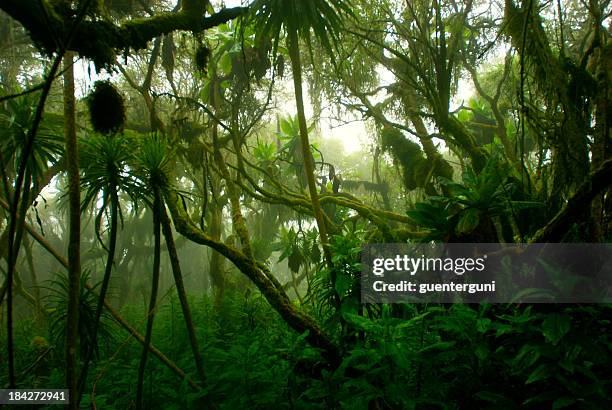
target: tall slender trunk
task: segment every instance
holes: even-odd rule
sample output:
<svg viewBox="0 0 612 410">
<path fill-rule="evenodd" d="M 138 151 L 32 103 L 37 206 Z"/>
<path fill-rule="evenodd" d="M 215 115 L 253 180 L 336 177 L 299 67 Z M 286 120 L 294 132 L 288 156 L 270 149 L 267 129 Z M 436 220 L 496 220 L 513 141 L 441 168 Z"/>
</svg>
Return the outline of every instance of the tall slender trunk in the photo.
<svg viewBox="0 0 612 410">
<path fill-rule="evenodd" d="M 210 250 L 209 274 L 212 282 L 214 306 L 216 311 L 220 311 L 225 289 L 225 257 L 215 250 L 211 249 Z M 209 231 L 212 238 L 219 241 L 221 240 L 222 226 L 222 206 L 218 203 L 214 202 L 209 205 L 210 209 L 210 218 Z M 217 189 L 216 187 L 212 189 Z"/>
<path fill-rule="evenodd" d="M 381 195 L 385 211 L 391 211 L 392 209 L 389 197 L 388 186 L 386 182 L 387 181 L 383 181 L 380 175 L 380 162 L 381 150 L 377 145 L 373 158 L 373 173 L 375 178 L 375 182 L 380 185 L 385 184 L 385 189 L 381 191 Z"/>
<path fill-rule="evenodd" d="M 160 201 L 160 194 L 158 188 L 154 188 L 155 192 L 154 197 L 153 212 L 154 234 L 154 257 L 152 283 L 149 305 L 147 313 L 147 320 L 144 344 L 138 371 L 136 401 L 136 406 L 137 410 L 143 409 L 142 398 L 143 394 L 144 376 L 149 348 L 150 348 L 158 289 L 160 272 L 161 241 L 160 234 L 160 215 L 159 210 L 161 206 Z"/>
<path fill-rule="evenodd" d="M 334 300 L 336 307 L 339 308 L 340 301 L 339 296 L 335 290 L 336 278 L 336 274 L 333 268 L 332 256 L 329 247 L 328 236 L 324 213 L 320 203 L 314 173 L 314 159 L 311 152 L 307 126 L 305 115 L 303 98 L 301 61 L 298 40 L 297 32 L 290 30 L 288 40 L 288 48 L 291 62 L 297 111 L 302 153 L 303 154 L 304 170 L 306 174 L 311 202 L 318 229 L 324 257 L 327 265 L 330 270 L 330 277 Z"/>
<path fill-rule="evenodd" d="M 218 312 L 221 308 L 221 304 L 223 299 L 225 288 L 225 259 L 221 254 L 216 251 L 211 249 L 210 270 L 210 275 L 214 288 L 214 307 Z M 220 182 L 219 176 L 215 172 L 209 173 L 211 180 L 211 189 L 213 196 L 213 206 L 211 210 L 210 225 L 210 233 L 214 239 L 220 241 L 223 228 L 223 216 L 222 218 L 223 206 L 219 199 L 221 195 Z M 212 129 L 212 140 L 215 145 L 218 141 L 218 126 L 215 122 Z M 217 93 L 213 93 L 213 108 L 216 109 Z M 216 158 L 216 151 L 214 155 Z"/>
<path fill-rule="evenodd" d="M 78 161 L 78 154 L 75 117 L 74 74 L 72 63 L 74 52 L 67 51 L 64 56 L 64 92 L 65 150 L 65 158 L 68 175 L 69 205 L 69 235 L 68 258 L 69 263 L 68 276 L 68 297 L 66 347 L 66 382 L 69 389 L 70 401 L 69 408 L 78 409 L 77 353 L 78 333 L 78 318 L 80 281 L 80 183 Z"/>
<path fill-rule="evenodd" d="M 41 302 L 40 289 L 38 283 L 38 279 L 33 258 L 33 242 L 28 238 L 25 249 L 26 255 L 26 259 L 30 273 L 31 286 L 33 291 L 33 296 L 35 300 L 36 308 L 36 319 L 38 326 L 42 326 L 44 322 L 44 313 L 43 308 Z"/>
<path fill-rule="evenodd" d="M 18 254 L 23 234 L 23 228 L 25 221 L 25 214 L 27 211 L 29 201 L 28 200 L 31 183 L 31 174 L 29 169 L 25 170 L 25 181 L 23 191 L 23 197 L 19 205 L 19 211 L 11 216 L 11 221 L 16 220 L 15 230 L 11 239 L 11 233 L 9 229 L 9 253 L 7 261 L 8 265 L 6 285 L 7 299 L 7 349 L 9 377 L 9 388 L 16 388 L 16 382 L 14 362 L 14 347 L 13 324 L 13 301 L 14 291 L 13 287 L 16 277 L 16 267 Z M 12 205 L 17 207 L 17 204 Z"/>
<path fill-rule="evenodd" d="M 197 339 L 184 285 L 178 256 L 173 236 L 171 225 L 163 203 L 160 198 L 158 201 L 160 207 L 159 211 L 163 233 L 166 243 L 170 260 L 175 283 L 181 306 L 192 350 L 197 371 L 201 381 L 205 383 L 205 375 L 202 358 L 200 353 Z"/>
<path fill-rule="evenodd" d="M 46 77 L 41 96 L 38 103 L 33 121 L 28 131 L 22 152 L 15 182 L 15 188 L 11 203 L 8 233 L 8 240 L 7 249 L 8 249 L 6 290 L 7 288 L 7 346 L 9 387 L 15 389 L 16 385 L 14 363 L 14 354 L 12 320 L 12 293 L 13 275 L 19 251 L 20 245 L 16 238 L 16 233 L 23 228 L 23 224 L 18 223 L 18 208 L 20 203 L 21 193 L 25 176 L 27 165 L 30 159 L 35 137 L 41 121 L 45 103 L 49 94 L 53 80 L 62 61 L 62 55 L 58 55 L 54 60 L 50 70 Z"/>
<path fill-rule="evenodd" d="M 610 140 L 611 122 L 611 112 L 609 104 L 612 99 L 612 87 L 610 87 L 610 82 L 612 78 L 610 67 L 610 58 L 605 56 L 610 53 L 605 51 L 608 46 L 599 49 L 597 55 L 598 59 L 595 71 L 595 76 L 597 83 L 597 93 L 594 99 L 595 116 L 594 139 L 591 149 L 591 170 L 597 170 L 610 155 L 611 144 Z M 601 242 L 609 233 L 608 231 L 609 227 L 606 220 L 610 218 L 608 214 L 606 219 L 605 201 L 606 192 L 601 192 L 593 201 L 591 212 L 592 216 L 592 223 L 591 242 Z M 595 35 L 598 35 L 599 28 L 596 28 Z M 610 190 L 606 193 L 609 194 Z"/>
<path fill-rule="evenodd" d="M 304 107 L 303 97 L 301 60 L 297 35 L 296 31 L 290 31 L 288 45 L 292 68 L 295 95 L 302 152 L 310 196 L 324 254 L 328 266 L 332 266 L 331 254 L 328 245 L 328 237 L 324 214 L 319 199 L 314 173 L 314 159 L 311 152 Z"/>
<path fill-rule="evenodd" d="M 78 399 L 79 403 L 85 388 L 89 364 L 93 357 L 93 354 L 97 344 L 97 337 L 102 311 L 109 284 L 114 260 L 117 238 L 117 225 L 119 201 L 118 197 L 116 184 L 111 182 L 108 194 L 110 197 L 111 212 L 110 217 L 110 227 L 108 253 L 103 279 L 98 298 L 93 326 L 93 333 L 91 338 L 92 342 L 88 348 L 87 354 L 80 373 L 79 382 L 79 395 Z"/>
</svg>

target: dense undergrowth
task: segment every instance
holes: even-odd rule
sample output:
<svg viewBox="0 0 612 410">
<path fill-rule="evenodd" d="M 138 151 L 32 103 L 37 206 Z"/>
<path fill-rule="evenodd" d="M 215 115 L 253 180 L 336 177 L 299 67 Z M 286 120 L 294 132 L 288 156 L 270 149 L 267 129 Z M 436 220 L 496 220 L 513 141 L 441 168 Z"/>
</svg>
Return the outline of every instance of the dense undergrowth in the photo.
<svg viewBox="0 0 612 410">
<path fill-rule="evenodd" d="M 220 409 L 287 409 L 340 408 L 353 409 L 384 408 L 543 408 L 606 408 L 612 403 L 608 394 L 612 385 L 612 374 L 607 364 L 612 358 L 612 336 L 609 331 L 611 307 L 606 305 L 589 306 L 451 305 L 368 305 L 364 316 L 348 313 L 343 314 L 345 358 L 337 369 L 327 367 L 316 350 L 306 344 L 303 337 L 292 332 L 259 295 L 248 291 L 230 294 L 216 309 L 208 296 L 190 296 L 198 338 L 201 342 L 207 377 L 204 389 L 196 391 L 153 357 L 147 365 L 145 384 L 145 406 L 151 409 L 207 408 L 213 403 Z M 99 354 L 93 365 L 82 408 L 130 408 L 133 404 L 140 345 L 107 318 L 102 325 L 107 332 L 100 337 Z M 19 321 L 16 330 L 16 360 L 19 368 L 28 370 L 20 374 L 19 383 L 34 388 L 61 388 L 64 384 L 62 350 L 48 330 L 37 327 L 34 321 Z M 196 373 L 178 301 L 175 296 L 166 296 L 157 313 L 152 343 L 194 378 Z M 143 329 L 144 306 L 136 304 L 124 306 L 123 315 Z"/>
</svg>

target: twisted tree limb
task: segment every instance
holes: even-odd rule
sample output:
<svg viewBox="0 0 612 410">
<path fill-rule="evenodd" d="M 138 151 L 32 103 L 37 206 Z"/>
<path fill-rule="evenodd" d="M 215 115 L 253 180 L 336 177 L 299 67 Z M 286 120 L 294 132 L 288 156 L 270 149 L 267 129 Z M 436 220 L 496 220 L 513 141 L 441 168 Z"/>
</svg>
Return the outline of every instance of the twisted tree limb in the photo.
<svg viewBox="0 0 612 410">
<path fill-rule="evenodd" d="M 322 349 L 324 357 L 334 366 L 340 363 L 340 353 L 338 348 L 331 338 L 317 323 L 313 318 L 296 308 L 282 289 L 276 286 L 270 279 L 272 275 L 266 266 L 248 257 L 242 252 L 236 248 L 214 239 L 192 223 L 184 210 L 179 204 L 176 193 L 166 192 L 165 196 L 176 230 L 182 235 L 196 243 L 208 246 L 221 254 L 230 261 L 255 284 L 262 294 L 270 304 L 281 316 L 286 323 L 298 333 L 308 332 L 306 339 L 312 346 Z"/>
</svg>

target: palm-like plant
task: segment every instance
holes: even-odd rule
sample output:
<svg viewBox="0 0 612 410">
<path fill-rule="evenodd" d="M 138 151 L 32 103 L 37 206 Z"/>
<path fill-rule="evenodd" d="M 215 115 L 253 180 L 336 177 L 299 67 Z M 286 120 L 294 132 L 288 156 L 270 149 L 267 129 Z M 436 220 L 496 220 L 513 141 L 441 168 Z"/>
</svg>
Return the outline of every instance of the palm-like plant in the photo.
<svg viewBox="0 0 612 410">
<path fill-rule="evenodd" d="M 31 94 L 22 97 L 9 100 L 0 106 L 0 174 L 2 178 L 0 192 L 4 192 L 6 199 L 10 201 L 10 185 L 9 180 L 14 177 L 24 154 L 24 143 L 27 137 L 29 128 L 33 122 L 36 110 L 37 98 Z M 29 160 L 26 164 L 22 197 L 19 210 L 19 217 L 21 221 L 25 220 L 25 215 L 30 204 L 41 188 L 40 184 L 50 164 L 56 164 L 63 153 L 63 140 L 61 134 L 61 119 L 54 116 L 46 116 L 41 120 L 38 130 L 37 137 L 33 142 Z M 21 243 L 22 231 L 17 229 L 15 242 L 16 246 Z"/>
<path fill-rule="evenodd" d="M 318 192 L 314 175 L 314 160 L 311 152 L 303 100 L 301 56 L 299 44 L 300 37 L 310 44 L 312 32 L 322 46 L 331 54 L 337 43 L 343 26 L 343 18 L 352 15 L 348 0 L 258 0 L 253 3 L 251 19 L 256 28 L 256 37 L 263 41 L 273 40 L 277 46 L 283 29 L 286 35 L 287 45 L 291 62 L 301 144 L 305 170 L 309 191 L 314 213 L 318 228 L 326 262 L 331 269 L 332 259 L 328 244 L 328 238 L 324 214 L 319 201 Z M 332 276 L 332 284 L 336 279 Z"/>
<path fill-rule="evenodd" d="M 142 399 L 144 376 L 149 346 L 151 342 L 152 329 L 159 281 L 161 228 L 165 239 L 170 259 L 173 274 L 196 366 L 200 379 L 204 381 L 204 369 L 184 286 L 178 257 L 169 218 L 165 209 L 163 193 L 171 189 L 169 174 L 171 174 L 173 153 L 165 139 L 155 135 L 144 141 L 137 159 L 139 177 L 143 183 L 152 189 L 152 193 L 146 200 L 153 211 L 155 246 L 152 289 L 149 303 L 145 339 L 145 344 L 139 365 L 136 404 L 137 409 L 143 408 Z"/>
<path fill-rule="evenodd" d="M 105 312 L 98 317 L 96 307 L 96 293 L 98 286 L 88 289 L 86 285 L 90 278 L 89 271 L 84 271 L 80 278 L 79 296 L 79 326 L 78 331 L 80 343 L 79 352 L 82 359 L 89 355 L 98 356 L 99 340 L 111 341 L 113 337 L 111 316 Z M 68 278 L 65 273 L 61 273 L 54 279 L 49 281 L 49 286 L 45 288 L 50 292 L 46 297 L 47 310 L 50 314 L 50 336 L 56 345 L 62 346 L 65 342 L 69 287 Z"/>
<path fill-rule="evenodd" d="M 30 126 L 34 119 L 37 101 L 36 94 L 32 94 L 9 100 L 0 105 L 0 149 L 2 153 L 4 171 L 8 174 L 15 174 L 23 154 L 24 144 Z M 55 164 L 61 156 L 63 152 L 62 119 L 56 115 L 48 114 L 43 117 L 39 126 L 36 138 L 33 143 L 31 154 L 32 159 L 27 164 L 26 170 L 31 177 L 30 183 L 36 184 L 48 168 L 48 163 Z"/>
<path fill-rule="evenodd" d="M 143 409 L 142 401 L 144 381 L 144 375 L 149 349 L 151 342 L 152 333 L 159 282 L 161 249 L 160 218 L 161 197 L 160 186 L 167 186 L 166 172 L 169 166 L 169 159 L 162 144 L 160 144 L 158 138 L 155 136 L 145 141 L 141 148 L 137 159 L 139 178 L 146 184 L 153 189 L 153 198 L 145 198 L 153 212 L 154 248 L 154 255 L 151 292 L 147 312 L 147 319 L 144 344 L 139 365 L 137 382 L 136 409 Z"/>
<path fill-rule="evenodd" d="M 428 203 L 417 203 L 414 209 L 406 213 L 420 225 L 429 229 L 429 234 L 421 240 L 427 241 L 434 240 L 471 240 L 490 241 L 497 240 L 492 218 L 503 218 L 514 221 L 520 212 L 543 206 L 539 202 L 515 199 L 522 197 L 520 183 L 520 176 L 516 174 L 512 166 L 501 158 L 499 152 L 494 152 L 485 166 L 478 175 L 472 168 L 465 169 L 460 183 L 439 176 L 439 182 L 447 188 L 450 196 L 444 197 L 431 197 Z"/>
<path fill-rule="evenodd" d="M 24 144 L 28 134 L 29 128 L 34 120 L 38 99 L 33 95 L 27 95 L 22 97 L 9 100 L 0 106 L 0 162 L 2 181 L 0 192 L 5 191 L 6 199 L 10 201 L 9 184 L 8 180 L 14 177 L 24 154 Z M 37 133 L 37 137 L 33 142 L 30 154 L 30 159 L 26 164 L 22 197 L 19 215 L 21 220 L 25 220 L 25 214 L 31 202 L 41 188 L 40 184 L 50 164 L 56 164 L 63 153 L 63 140 L 61 134 L 61 118 L 49 115 L 42 118 Z M 15 244 L 21 243 L 21 233 L 18 229 Z"/>
<path fill-rule="evenodd" d="M 47 95 L 44 91 L 39 101 L 29 95 L 19 98 L 7 100 L 0 108 L 0 190 L 11 204 L 10 221 L 8 232 L 6 290 L 7 288 L 7 344 L 9 379 L 9 386 L 15 389 L 15 379 L 13 337 L 13 311 L 12 290 L 15 273 L 15 266 L 23 234 L 23 226 L 26 214 L 32 199 L 40 188 L 38 183 L 49 162 L 55 163 L 61 152 L 61 143 L 50 121 L 42 121 L 42 106 Z M 11 197 L 9 175 L 14 176 L 14 190 Z M 39 131 L 42 137 L 34 138 Z M 48 93 L 48 87 L 44 90 Z"/>
<path fill-rule="evenodd" d="M 90 346 L 84 361 L 79 380 L 79 393 L 84 390 L 89 363 L 93 356 L 98 327 L 103 308 L 103 304 L 107 293 L 111 275 L 117 240 L 118 223 L 121 213 L 119 197 L 119 191 L 126 193 L 131 199 L 133 204 L 137 206 L 138 200 L 142 195 L 142 188 L 138 181 L 126 172 L 132 156 L 128 146 L 129 142 L 124 134 L 110 136 L 94 135 L 82 140 L 80 149 L 83 174 L 81 180 L 81 186 L 84 193 L 81 209 L 83 211 L 96 203 L 99 197 L 102 196 L 102 203 L 98 210 L 96 218 L 96 234 L 102 244 L 102 240 L 99 232 L 102 222 L 103 215 L 110 209 L 109 223 L 110 227 L 108 241 L 106 266 L 97 303 L 93 324 L 93 342 Z"/>
</svg>

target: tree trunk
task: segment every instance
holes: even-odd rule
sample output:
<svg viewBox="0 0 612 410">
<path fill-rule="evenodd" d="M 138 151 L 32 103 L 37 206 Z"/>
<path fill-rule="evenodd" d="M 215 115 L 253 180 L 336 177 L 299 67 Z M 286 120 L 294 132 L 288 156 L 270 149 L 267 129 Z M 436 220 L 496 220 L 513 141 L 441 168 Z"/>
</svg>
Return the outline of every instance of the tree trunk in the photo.
<svg viewBox="0 0 612 410">
<path fill-rule="evenodd" d="M 27 262 L 30 273 L 31 286 L 33 291 L 33 296 L 35 300 L 36 308 L 36 320 L 38 325 L 42 326 L 44 322 L 44 310 L 42 306 L 41 301 L 40 289 L 38 283 L 38 279 L 33 258 L 33 242 L 28 238 L 25 249 Z"/>
<path fill-rule="evenodd" d="M 556 132 L 556 137 L 552 149 L 552 192 L 548 201 L 550 213 L 556 213 L 563 204 L 565 198 L 581 184 L 588 175 L 589 167 L 587 131 L 587 123 L 573 97 L 569 84 L 571 83 L 568 70 L 564 67 L 561 59 L 557 57 L 550 45 L 539 14 L 538 2 L 522 2 L 521 7 L 517 7 L 514 0 L 504 0 L 504 30 L 510 37 L 512 44 L 523 60 L 528 57 L 529 66 L 533 72 L 535 88 L 546 101 L 545 105 L 559 104 L 563 116 Z"/>
<path fill-rule="evenodd" d="M 327 265 L 331 272 L 330 278 L 336 304 L 339 305 L 339 297 L 335 291 L 336 274 L 332 268 L 333 264 L 328 242 L 327 228 L 325 224 L 325 217 L 319 199 L 314 173 L 314 160 L 311 152 L 307 126 L 304 108 L 302 84 L 302 74 L 301 61 L 297 33 L 291 29 L 288 34 L 288 48 L 291 62 L 297 110 L 301 144 L 304 166 L 304 170 L 306 174 L 310 196 L 317 225 L 324 256 Z"/>
<path fill-rule="evenodd" d="M 137 410 L 143 409 L 142 397 L 143 393 L 144 375 L 148 353 L 151 343 L 153 325 L 159 281 L 160 271 L 161 242 L 160 233 L 160 215 L 159 211 L 161 206 L 159 199 L 160 195 L 158 188 L 153 188 L 155 189 L 153 209 L 154 229 L 154 239 L 155 243 L 152 284 L 149 305 L 147 313 L 147 320 L 144 345 L 139 366 L 137 383 L 136 406 Z"/>
<path fill-rule="evenodd" d="M 224 297 L 225 285 L 225 258 L 218 252 L 210 248 L 209 274 L 212 282 L 214 306 L 217 311 L 221 308 L 221 303 Z M 210 218 L 209 231 L 211 236 L 217 241 L 221 241 L 222 225 L 222 205 L 216 202 L 210 203 Z M 213 189 L 217 189 L 215 186 Z"/>
<path fill-rule="evenodd" d="M 595 72 L 595 76 L 597 83 L 597 93 L 594 99 L 595 113 L 594 139 L 591 150 L 591 169 L 594 170 L 598 169 L 604 161 L 609 158 L 611 145 L 610 140 L 610 132 L 612 113 L 609 102 L 612 98 L 612 94 L 610 86 L 612 67 L 612 43 L 599 48 L 597 56 L 597 64 Z M 605 206 L 605 192 L 594 199 L 592 207 L 592 215 L 593 219 L 591 237 L 591 242 L 599 242 L 608 235 L 608 228 L 604 210 Z"/>
<path fill-rule="evenodd" d="M 173 236 L 171 225 L 163 203 L 160 198 L 156 200 L 160 207 L 159 211 L 163 233 L 166 243 L 170 260 L 177 291 L 181 306 L 192 350 L 197 371 L 201 381 L 205 383 L 205 375 L 202 358 L 200 353 L 193 322 L 184 286 L 179 260 Z"/>
<path fill-rule="evenodd" d="M 31 180 L 31 175 L 28 168 L 25 172 L 25 180 L 23 198 L 19 204 L 17 196 L 13 203 L 13 209 L 19 208 L 19 212 L 11 212 L 11 220 L 9 228 L 9 236 L 8 257 L 7 262 L 8 266 L 7 271 L 7 276 L 5 288 L 7 293 L 7 350 L 9 378 L 9 388 L 16 388 L 16 383 L 14 361 L 13 313 L 13 298 L 14 292 L 13 287 L 16 274 L 15 270 L 22 236 L 25 219 L 25 214 L 28 207 L 28 198 L 30 190 Z M 18 195 L 16 191 L 15 195 Z"/>
<path fill-rule="evenodd" d="M 215 171 L 208 174 L 211 179 L 211 188 L 214 204 L 211 210 L 210 227 L 210 232 L 214 239 L 221 241 L 221 237 L 223 230 L 223 205 L 220 200 L 221 192 L 221 179 Z M 217 311 L 221 310 L 221 305 L 225 290 L 225 257 L 216 251 L 211 249 L 210 270 L 210 274 L 214 288 L 214 306 Z M 215 151 L 212 158 L 215 159 L 218 151 L 218 124 L 214 123 L 212 130 L 212 139 Z M 214 88 L 212 103 L 214 109 L 217 110 L 218 88 L 217 81 L 210 82 Z M 208 166 L 208 160 L 205 165 Z"/>
<path fill-rule="evenodd" d="M 589 178 L 577 189 L 573 196 L 569 198 L 565 206 L 543 227 L 537 231 L 529 242 L 532 243 L 555 242 L 560 242 L 569 230 L 572 224 L 584 217 L 585 213 L 589 211 L 593 200 L 597 195 L 612 184 L 611 180 L 612 176 L 612 160 L 606 160 L 599 169 L 591 173 Z"/>
<path fill-rule="evenodd" d="M 41 96 L 38 103 L 33 121 L 27 134 L 25 143 L 22 151 L 15 183 L 15 189 L 9 210 L 10 215 L 8 231 L 7 258 L 7 278 L 6 282 L 7 296 L 7 347 L 9 388 L 16 388 L 14 362 L 13 329 L 12 316 L 12 290 L 13 274 L 20 247 L 19 243 L 15 241 L 16 237 L 16 232 L 23 229 L 23 224 L 19 224 L 17 217 L 20 197 L 27 166 L 37 131 L 41 121 L 45 103 L 49 94 L 53 80 L 62 61 L 63 57 L 60 53 L 54 60 L 50 70 L 46 77 Z"/>
<path fill-rule="evenodd" d="M 68 276 L 69 285 L 68 292 L 68 298 L 66 346 L 66 382 L 69 389 L 70 402 L 69 408 L 78 409 L 77 355 L 76 357 L 78 338 L 78 319 L 80 280 L 80 185 L 75 115 L 74 77 L 73 66 L 73 53 L 69 51 L 64 54 L 64 92 L 65 149 L 65 157 L 68 174 L 69 204 L 69 235 L 68 258 L 69 263 Z"/>
<path fill-rule="evenodd" d="M 107 259 L 103 279 L 98 298 L 93 326 L 92 342 L 88 349 L 87 354 L 80 373 L 79 382 L 79 391 L 78 403 L 85 388 L 89 364 L 93 357 L 94 350 L 97 344 L 97 335 L 104 303 L 110 281 L 111 274 L 113 265 L 117 239 L 117 227 L 119 199 L 117 192 L 117 188 L 115 184 L 111 183 L 109 189 L 110 202 L 111 208 L 109 242 Z"/>
</svg>

